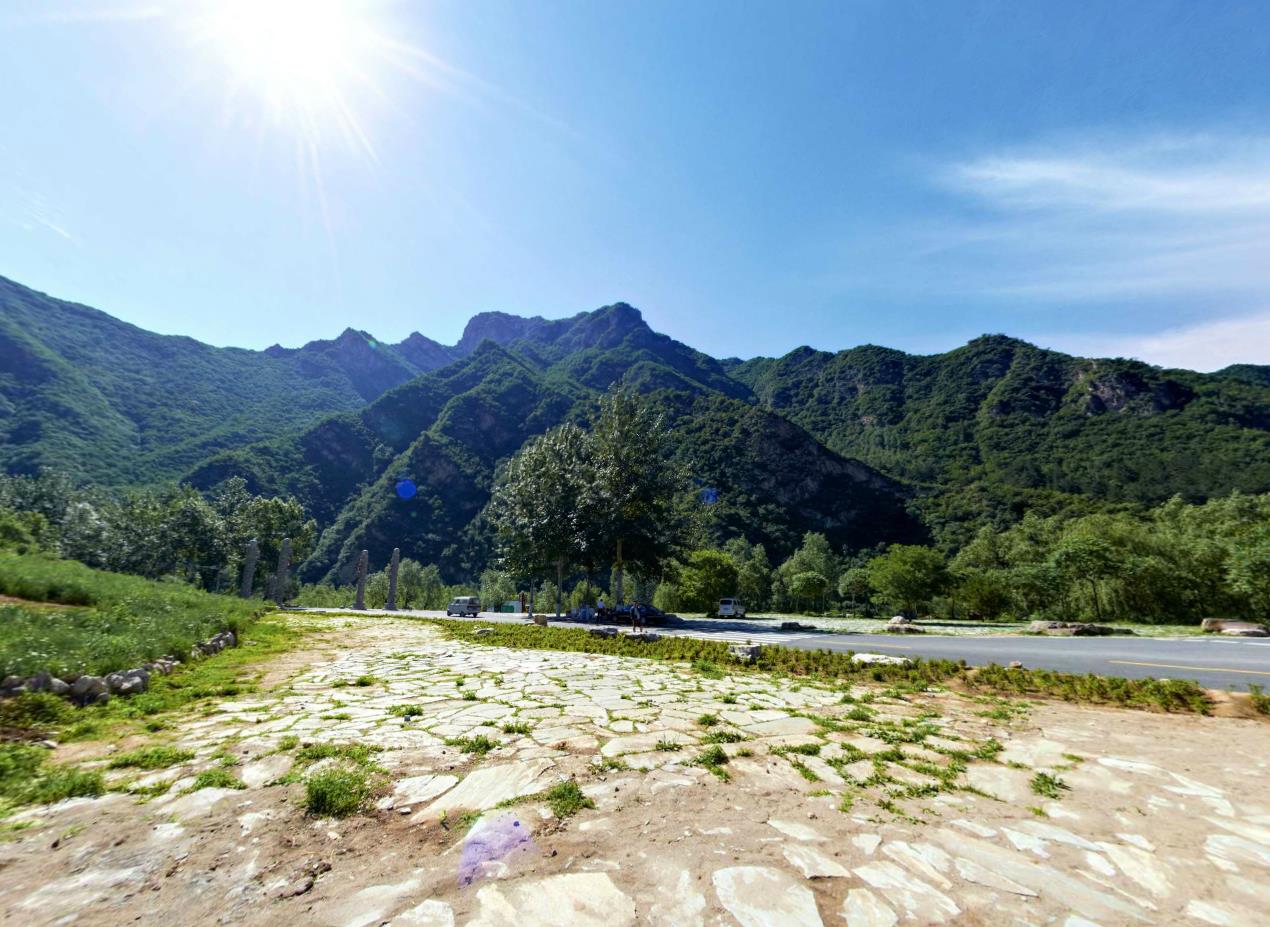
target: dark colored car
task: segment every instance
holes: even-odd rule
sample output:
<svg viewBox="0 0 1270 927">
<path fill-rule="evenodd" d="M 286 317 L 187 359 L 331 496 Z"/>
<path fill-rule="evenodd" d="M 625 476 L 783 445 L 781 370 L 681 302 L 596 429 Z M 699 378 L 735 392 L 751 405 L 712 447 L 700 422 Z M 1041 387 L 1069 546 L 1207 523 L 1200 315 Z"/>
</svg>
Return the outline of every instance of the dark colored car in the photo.
<svg viewBox="0 0 1270 927">
<path fill-rule="evenodd" d="M 639 604 L 641 611 L 642 619 L 644 624 L 654 624 L 663 622 L 668 616 L 665 612 L 651 605 L 640 603 L 629 603 L 608 608 L 600 615 L 600 620 L 619 624 L 632 622 L 630 611 L 633 604 Z"/>
</svg>

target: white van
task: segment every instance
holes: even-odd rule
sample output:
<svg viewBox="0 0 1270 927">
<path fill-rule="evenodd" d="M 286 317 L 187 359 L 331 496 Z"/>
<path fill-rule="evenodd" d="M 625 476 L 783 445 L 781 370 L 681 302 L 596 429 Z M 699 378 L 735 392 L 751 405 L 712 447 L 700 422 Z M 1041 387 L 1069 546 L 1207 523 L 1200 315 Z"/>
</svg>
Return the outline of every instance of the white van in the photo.
<svg viewBox="0 0 1270 927">
<path fill-rule="evenodd" d="M 479 615 L 480 609 L 480 605 L 479 598 L 474 596 L 455 597 L 449 604 L 446 611 L 447 616 L 466 616 L 475 617 Z"/>
<path fill-rule="evenodd" d="M 724 598 L 719 601 L 717 612 L 718 617 L 723 618 L 729 617 L 738 618 L 746 617 L 746 611 L 742 601 L 736 598 Z"/>
</svg>

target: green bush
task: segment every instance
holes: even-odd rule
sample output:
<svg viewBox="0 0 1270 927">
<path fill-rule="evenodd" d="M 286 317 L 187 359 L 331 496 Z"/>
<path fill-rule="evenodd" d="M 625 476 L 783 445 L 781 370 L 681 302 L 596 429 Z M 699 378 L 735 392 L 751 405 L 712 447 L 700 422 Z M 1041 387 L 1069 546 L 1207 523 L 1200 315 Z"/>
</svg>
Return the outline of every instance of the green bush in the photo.
<svg viewBox="0 0 1270 927">
<path fill-rule="evenodd" d="M 364 808 L 371 796 L 372 790 L 367 772 L 361 767 L 346 767 L 323 770 L 306 779 L 305 807 L 309 814 L 325 817 L 346 817 Z"/>
</svg>

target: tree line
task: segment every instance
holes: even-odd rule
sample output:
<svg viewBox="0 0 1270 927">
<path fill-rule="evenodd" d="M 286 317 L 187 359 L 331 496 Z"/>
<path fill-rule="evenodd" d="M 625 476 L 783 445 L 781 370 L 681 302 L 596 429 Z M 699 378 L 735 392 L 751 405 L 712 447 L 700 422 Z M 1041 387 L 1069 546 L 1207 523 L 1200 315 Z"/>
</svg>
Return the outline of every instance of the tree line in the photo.
<svg viewBox="0 0 1270 927">
<path fill-rule="evenodd" d="M 78 487 L 65 475 L 48 473 L 37 476 L 0 476 L 0 546 L 28 550 L 44 550 L 95 568 L 154 579 L 175 577 L 207 591 L 236 590 L 247 542 L 257 539 L 261 564 L 255 575 L 256 589 L 263 590 L 278 560 L 282 538 L 291 538 L 293 561 L 299 562 L 310 553 L 318 535 L 317 525 L 294 499 L 252 495 L 241 478 L 231 478 L 207 496 L 188 486 L 174 484 L 122 491 L 99 487 Z"/>
</svg>

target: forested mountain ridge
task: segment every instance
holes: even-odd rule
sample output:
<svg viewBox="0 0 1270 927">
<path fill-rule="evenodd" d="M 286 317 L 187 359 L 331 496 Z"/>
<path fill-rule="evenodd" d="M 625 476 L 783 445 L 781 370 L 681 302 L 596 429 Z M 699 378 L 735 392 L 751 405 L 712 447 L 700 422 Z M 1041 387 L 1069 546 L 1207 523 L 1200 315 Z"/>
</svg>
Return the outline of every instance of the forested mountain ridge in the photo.
<svg viewBox="0 0 1270 927">
<path fill-rule="evenodd" d="M 154 334 L 88 307 L 52 298 L 0 277 L 0 470 L 18 473 L 54 468 L 93 482 L 132 484 L 174 477 L 218 451 L 273 436 L 337 411 L 357 409 L 389 388 L 450 361 L 453 351 L 414 336 L 399 345 L 381 345 L 367 334 L 348 330 L 334 340 L 312 342 L 298 349 L 271 348 L 263 352 L 210 346 L 186 337 Z"/>
<path fill-rule="evenodd" d="M 207 489 L 234 475 L 245 477 L 253 491 L 294 495 L 327 527 L 303 571 L 308 578 L 345 578 L 363 547 L 380 566 L 395 545 L 422 561 L 438 563 L 448 576 L 473 576 L 490 558 L 490 532 L 476 520 L 488 499 L 496 467 L 531 437 L 567 420 L 586 420 L 600 394 L 618 381 L 657 393 L 674 426 L 676 454 L 700 486 L 714 490 L 713 501 L 701 511 L 702 529 L 722 540 L 740 533 L 781 550 L 793 548 L 806 530 L 825 531 L 839 546 L 923 538 L 925 532 L 905 508 L 906 488 L 878 472 L 828 451 L 796 425 L 739 399 L 749 391 L 729 378 L 715 361 L 649 329 L 636 309 L 618 304 L 564 320 L 501 329 L 500 337 L 521 334 L 504 346 L 485 339 L 467 358 L 394 389 L 359 412 L 336 415 L 294 435 L 221 454 L 188 474 L 192 483 Z M 403 499 L 396 487 L 409 479 L 414 493 Z"/>
<path fill-rule="evenodd" d="M 1270 366 L 1237 365 L 1211 375 L 1159 368 L 1133 361 L 1078 358 L 998 335 L 981 337 L 953 351 L 923 357 L 869 344 L 835 353 L 800 348 L 780 358 L 720 361 L 652 330 L 635 308 L 621 302 L 563 319 L 525 318 L 494 312 L 474 316 L 456 345 L 446 346 L 417 333 L 394 346 L 355 329 L 293 349 L 241 350 L 149 333 L 90 308 L 59 301 L 0 278 L 0 469 L 17 473 L 53 468 L 81 481 L 128 486 L 181 477 L 206 490 L 240 474 L 257 493 L 295 495 L 324 529 L 306 576 L 338 575 L 364 546 L 378 563 L 394 545 L 459 577 L 473 575 L 489 558 L 488 531 L 476 522 L 499 464 L 531 437 L 567 420 L 585 421 L 598 395 L 618 382 L 654 394 L 674 425 L 677 456 L 712 501 L 700 509 L 701 528 L 716 542 L 743 535 L 782 556 L 808 531 L 823 532 L 837 549 L 933 537 L 947 548 L 960 548 L 983 523 L 1003 528 L 1030 511 L 1043 515 L 1138 507 L 1177 495 L 1193 501 L 1270 488 Z M 405 477 L 419 488 L 408 506 L 394 490 Z"/>
<path fill-rule="evenodd" d="M 780 358 L 761 358 L 730 365 L 729 374 L 752 389 L 757 403 L 800 424 L 833 450 L 926 488 L 925 509 L 930 522 L 982 521 L 985 515 L 1010 520 L 1034 502 L 1155 503 L 1176 495 L 1196 501 L 1238 490 L 1260 493 L 1270 488 L 1270 390 L 1252 383 L 1257 369 L 1210 375 L 1158 368 L 1137 361 L 1076 358 L 1003 336 L 984 336 L 945 354 L 918 356 L 874 345 L 831 353 L 802 348 Z"/>
</svg>

